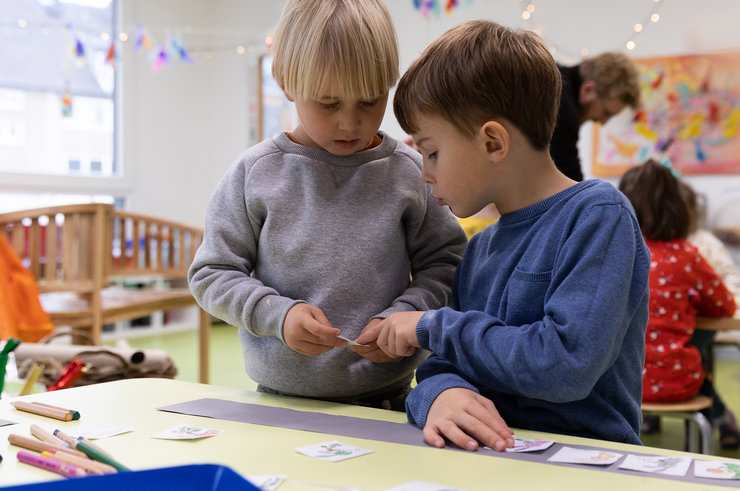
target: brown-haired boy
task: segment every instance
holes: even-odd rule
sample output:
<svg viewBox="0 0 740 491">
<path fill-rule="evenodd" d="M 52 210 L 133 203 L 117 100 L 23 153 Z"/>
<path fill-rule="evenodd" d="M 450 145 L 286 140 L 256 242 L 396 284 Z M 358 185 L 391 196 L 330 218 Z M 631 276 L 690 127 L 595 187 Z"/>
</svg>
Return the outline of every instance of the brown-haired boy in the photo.
<svg viewBox="0 0 740 491">
<path fill-rule="evenodd" d="M 531 32 L 515 31 L 489 21 L 471 21 L 455 27 L 431 44 L 400 80 L 393 105 L 403 130 L 412 135 L 425 160 L 421 178 L 432 186 L 432 195 L 459 217 L 469 216 L 493 202 L 502 215 L 499 221 L 471 239 L 454 279 L 451 306 L 425 312 L 394 313 L 374 328 L 379 331 L 378 345 L 390 355 L 410 356 L 418 347 L 433 351 L 433 355 L 420 365 L 416 375 L 418 383 L 406 401 L 408 419 L 423 429 L 426 442 L 441 447 L 447 440 L 471 451 L 481 444 L 500 450 L 514 444 L 509 426 L 639 444 L 641 388 L 648 301 L 649 255 L 630 204 L 612 185 L 596 180 L 577 183 L 559 173 L 547 149 L 555 122 L 561 81 L 557 65 L 540 39 Z M 356 341 L 374 338 L 368 331 Z"/>
</svg>

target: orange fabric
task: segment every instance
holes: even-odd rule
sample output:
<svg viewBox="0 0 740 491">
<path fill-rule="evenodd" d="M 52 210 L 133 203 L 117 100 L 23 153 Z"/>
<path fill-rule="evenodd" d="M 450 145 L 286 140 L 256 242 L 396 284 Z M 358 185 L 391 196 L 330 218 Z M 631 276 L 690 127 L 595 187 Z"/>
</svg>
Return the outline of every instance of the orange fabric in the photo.
<svg viewBox="0 0 740 491">
<path fill-rule="evenodd" d="M 39 298 L 39 292 L 32 274 L 24 267 L 20 258 L 4 236 L 0 235 L 0 339 L 15 337 L 25 342 L 36 342 L 54 329 L 48 314 L 43 310 Z"/>
</svg>

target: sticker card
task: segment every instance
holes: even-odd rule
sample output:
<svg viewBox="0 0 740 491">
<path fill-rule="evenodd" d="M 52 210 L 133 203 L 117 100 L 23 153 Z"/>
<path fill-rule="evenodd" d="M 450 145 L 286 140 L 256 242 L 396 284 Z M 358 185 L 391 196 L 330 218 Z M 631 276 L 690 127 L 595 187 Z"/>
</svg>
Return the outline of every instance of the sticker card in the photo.
<svg viewBox="0 0 740 491">
<path fill-rule="evenodd" d="M 305 455 L 323 460 L 335 462 L 371 453 L 374 451 L 347 445 L 335 440 L 334 441 L 296 448 L 297 451 Z"/>
<path fill-rule="evenodd" d="M 716 461 L 694 460 L 694 475 L 698 477 L 703 477 L 717 479 L 740 479 L 740 464 L 728 462 Z"/>
<path fill-rule="evenodd" d="M 523 438 L 514 436 L 514 447 L 506 449 L 506 452 L 528 452 L 541 451 L 546 449 L 553 445 L 556 441 L 552 440 L 540 440 Z"/>
<path fill-rule="evenodd" d="M 601 450 L 588 450 L 569 447 L 563 447 L 547 460 L 551 462 L 596 465 L 609 465 L 615 462 L 621 458 L 623 454 Z"/>
<path fill-rule="evenodd" d="M 263 491 L 273 491 L 277 489 L 287 477 L 286 475 L 247 475 L 246 479 L 259 488 Z"/>
<path fill-rule="evenodd" d="M 625 469 L 644 472 L 653 473 L 676 476 L 685 476 L 690 466 L 693 458 L 684 456 L 652 456 L 646 455 L 628 454 L 624 461 L 619 466 L 620 469 Z"/>
<path fill-rule="evenodd" d="M 421 481 L 411 481 L 385 490 L 386 491 L 461 491 L 456 489 L 432 483 Z"/>
<path fill-rule="evenodd" d="M 106 438 L 129 432 L 134 431 L 134 427 L 127 427 L 104 424 L 96 424 L 94 425 L 81 426 L 69 431 L 71 435 L 77 437 L 83 437 L 91 440 L 94 439 L 99 439 Z"/>
<path fill-rule="evenodd" d="M 196 439 L 214 436 L 221 434 L 223 430 L 200 428 L 184 424 L 185 423 L 180 423 L 153 436 L 151 438 L 180 440 L 185 439 Z"/>
<path fill-rule="evenodd" d="M 365 347 L 369 346 L 369 345 L 357 343 L 357 342 L 346 337 L 342 335 L 339 335 L 338 338 L 344 340 L 348 342 L 348 346 L 358 346 Z"/>
</svg>

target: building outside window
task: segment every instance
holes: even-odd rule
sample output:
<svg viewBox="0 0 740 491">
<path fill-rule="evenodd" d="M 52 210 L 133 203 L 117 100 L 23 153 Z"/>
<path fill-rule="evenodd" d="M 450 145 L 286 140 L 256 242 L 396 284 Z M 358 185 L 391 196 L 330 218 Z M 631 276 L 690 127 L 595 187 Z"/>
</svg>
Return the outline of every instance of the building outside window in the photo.
<svg viewBox="0 0 740 491">
<path fill-rule="evenodd" d="M 111 56 L 110 48 L 118 41 L 117 0 L 0 0 L 0 143 L 0 212 L 7 208 L 25 208 L 69 201 L 60 196 L 51 203 L 37 201 L 41 195 L 47 198 L 56 191 L 75 194 L 75 202 L 79 202 L 79 196 L 105 195 L 122 184 L 123 170 L 117 157 L 117 71 L 120 61 Z M 24 202 L 13 206 L 10 195 Z"/>
</svg>

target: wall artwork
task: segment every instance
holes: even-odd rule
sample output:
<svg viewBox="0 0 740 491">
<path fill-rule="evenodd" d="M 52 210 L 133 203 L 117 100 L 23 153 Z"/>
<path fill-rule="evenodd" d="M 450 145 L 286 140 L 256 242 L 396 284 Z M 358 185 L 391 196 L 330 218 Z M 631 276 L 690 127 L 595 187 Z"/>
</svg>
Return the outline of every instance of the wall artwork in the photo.
<svg viewBox="0 0 740 491">
<path fill-rule="evenodd" d="M 594 176 L 619 177 L 629 168 L 650 158 L 670 157 L 673 166 L 683 174 L 740 174 L 740 52 L 714 54 L 636 59 L 640 74 L 642 108 L 637 111 L 624 110 L 605 125 L 594 125 L 593 172 Z"/>
</svg>

